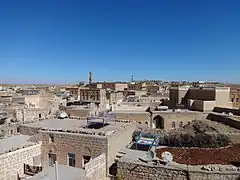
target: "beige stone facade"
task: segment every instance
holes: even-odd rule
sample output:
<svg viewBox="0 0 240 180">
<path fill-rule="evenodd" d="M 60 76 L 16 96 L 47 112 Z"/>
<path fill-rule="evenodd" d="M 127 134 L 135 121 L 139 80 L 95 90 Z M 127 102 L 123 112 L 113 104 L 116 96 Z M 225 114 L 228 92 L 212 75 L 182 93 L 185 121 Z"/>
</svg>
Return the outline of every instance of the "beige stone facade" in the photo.
<svg viewBox="0 0 240 180">
<path fill-rule="evenodd" d="M 187 111 L 185 112 L 153 112 L 152 118 L 153 128 L 158 128 L 162 129 L 169 130 L 183 126 L 194 120 L 204 120 L 206 117 L 208 113 L 204 113 Z M 150 122 L 150 118 L 149 113 L 145 112 L 133 113 L 129 112 L 117 112 L 116 115 L 117 115 L 117 119 L 125 119 L 135 121 L 142 124 L 147 124 L 148 126 Z"/>
<path fill-rule="evenodd" d="M 37 125 L 39 123 L 28 124 L 20 126 L 20 134 L 31 135 L 36 134 L 40 132 L 42 140 L 43 140 L 41 148 L 42 152 L 41 156 L 43 168 L 50 166 L 49 155 L 54 154 L 59 164 L 65 165 L 69 165 L 69 159 L 68 154 L 72 152 L 75 156 L 76 168 L 83 168 L 84 166 L 85 158 L 89 158 L 92 159 L 97 157 L 102 154 L 106 154 L 106 172 L 114 161 L 116 153 L 123 147 L 127 145 L 131 140 L 132 134 L 136 127 L 136 124 L 127 122 L 117 122 L 113 123 L 109 122 L 109 130 L 101 130 L 91 129 L 85 128 L 75 129 L 81 127 L 86 126 L 86 121 L 80 120 L 69 120 L 69 123 L 73 122 L 79 124 L 74 126 L 75 131 L 70 129 L 70 128 L 63 126 L 64 131 L 57 128 L 48 127 L 48 125 L 43 122 L 44 128 L 48 128 L 50 130 L 41 130 L 41 127 Z M 49 123 L 55 126 L 55 124 Z M 67 120 L 64 121 L 67 123 Z"/>
<path fill-rule="evenodd" d="M 148 163 L 133 162 L 125 160 L 119 160 L 118 163 L 118 173 L 120 178 L 126 180 L 171 180 L 187 180 L 191 179 L 196 180 L 226 180 L 224 179 L 232 180 L 236 180 L 240 177 L 240 173 L 236 171 L 227 171 L 221 172 L 222 171 L 215 172 L 211 172 L 213 171 L 208 172 L 200 170 L 187 170 L 186 167 L 188 166 L 184 166 L 181 168 L 173 168 L 168 166 L 158 165 L 146 164 Z"/>
<path fill-rule="evenodd" d="M 122 100 L 124 99 L 124 92 L 123 91 L 119 91 L 117 92 L 108 92 L 106 93 L 106 97 L 109 101 L 109 104 L 117 103 Z"/>
<path fill-rule="evenodd" d="M 69 133 L 51 132 L 45 132 L 43 131 L 41 132 L 43 140 L 42 147 L 42 157 L 43 167 L 48 167 L 49 165 L 49 154 L 55 154 L 56 156 L 56 160 L 57 160 L 59 164 L 68 165 L 68 153 L 74 153 L 76 156 L 76 167 L 81 168 L 83 168 L 83 156 L 89 156 L 92 158 L 94 158 L 102 154 L 107 152 L 107 139 L 106 137 L 96 136 L 95 137 L 87 136 L 76 134 Z M 54 139 L 53 143 L 49 136 L 50 134 Z"/>
<path fill-rule="evenodd" d="M 29 122 L 40 121 L 38 120 L 54 117 L 54 115 L 52 114 L 50 109 L 43 109 L 33 108 L 31 109 L 16 109 L 16 114 L 15 114 L 18 121 L 26 123 Z"/>
<path fill-rule="evenodd" d="M 142 82 L 138 83 L 132 82 L 133 83 L 129 83 L 128 86 L 128 90 L 132 90 L 136 91 L 134 90 L 139 91 L 139 90 L 142 91 L 140 90 L 146 91 L 147 90 L 146 87 L 146 83 L 140 83 Z"/>
<path fill-rule="evenodd" d="M 3 180 L 15 180 L 17 179 L 17 175 L 18 173 L 20 177 L 24 176 L 24 164 L 34 165 L 34 158 L 35 156 L 39 156 L 41 153 L 41 145 L 39 144 L 24 148 L 0 155 L 0 179 Z"/>
<path fill-rule="evenodd" d="M 114 91 L 123 91 L 128 87 L 127 83 L 110 82 L 109 82 L 97 82 L 89 84 L 89 87 L 92 88 L 106 89 L 110 89 Z"/>
<path fill-rule="evenodd" d="M 204 111 L 212 111 L 214 107 L 225 107 L 227 108 L 232 107 L 229 96 L 230 94 L 230 88 L 228 87 L 215 87 L 211 88 L 205 87 L 196 88 L 182 87 L 172 87 L 171 89 L 170 87 L 169 97 L 170 101 L 169 106 L 171 108 L 177 108 L 178 105 L 182 105 L 186 108 L 191 110 Z"/>
<path fill-rule="evenodd" d="M 238 86 L 236 87 L 231 87 L 230 95 L 230 99 L 233 105 L 233 107 L 238 108 L 240 108 L 240 87 Z"/>
</svg>

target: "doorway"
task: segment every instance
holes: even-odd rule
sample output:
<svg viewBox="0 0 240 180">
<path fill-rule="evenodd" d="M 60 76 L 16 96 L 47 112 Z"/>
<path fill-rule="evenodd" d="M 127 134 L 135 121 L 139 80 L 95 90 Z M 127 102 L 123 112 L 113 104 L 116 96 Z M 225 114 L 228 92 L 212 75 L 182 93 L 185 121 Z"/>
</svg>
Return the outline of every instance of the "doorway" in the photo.
<svg viewBox="0 0 240 180">
<path fill-rule="evenodd" d="M 164 129 L 164 120 L 162 116 L 158 115 L 154 117 L 153 122 L 155 126 L 155 128 L 162 129 Z"/>
</svg>

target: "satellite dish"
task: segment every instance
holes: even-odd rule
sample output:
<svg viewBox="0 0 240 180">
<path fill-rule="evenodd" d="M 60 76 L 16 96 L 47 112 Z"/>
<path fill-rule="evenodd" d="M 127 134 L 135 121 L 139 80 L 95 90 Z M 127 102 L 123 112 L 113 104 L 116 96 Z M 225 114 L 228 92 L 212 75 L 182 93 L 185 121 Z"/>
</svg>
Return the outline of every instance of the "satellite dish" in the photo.
<svg viewBox="0 0 240 180">
<path fill-rule="evenodd" d="M 59 116 L 61 118 L 67 118 L 68 116 L 66 112 L 62 112 Z"/>
<path fill-rule="evenodd" d="M 166 152 L 163 152 L 161 156 L 162 156 L 162 159 L 166 162 L 172 162 L 173 158 L 172 154 L 170 152 L 164 151 Z"/>
</svg>

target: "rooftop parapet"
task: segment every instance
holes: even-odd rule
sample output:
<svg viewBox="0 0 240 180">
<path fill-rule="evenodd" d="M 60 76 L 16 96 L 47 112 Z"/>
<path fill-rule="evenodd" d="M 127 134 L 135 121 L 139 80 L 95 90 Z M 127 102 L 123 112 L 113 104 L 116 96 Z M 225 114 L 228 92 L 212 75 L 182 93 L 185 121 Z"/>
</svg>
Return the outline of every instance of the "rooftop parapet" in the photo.
<svg viewBox="0 0 240 180">
<path fill-rule="evenodd" d="M 25 124 L 23 126 L 32 128 L 36 128 L 41 132 L 53 132 L 66 133 L 70 133 L 86 135 L 107 136 L 123 130 L 127 128 L 134 124 L 132 121 L 126 120 L 105 121 L 99 122 L 98 118 L 96 123 L 96 121 L 92 121 L 73 119 L 47 119 L 49 120 L 45 120 L 37 122 Z"/>
<path fill-rule="evenodd" d="M 31 136 L 25 135 L 19 135 L 15 136 L 7 137 L 5 138 L 0 140 L 0 155 L 3 154 L 10 152 L 11 152 L 24 148 L 32 146 L 38 144 L 37 142 L 30 142 L 30 140 Z"/>
</svg>

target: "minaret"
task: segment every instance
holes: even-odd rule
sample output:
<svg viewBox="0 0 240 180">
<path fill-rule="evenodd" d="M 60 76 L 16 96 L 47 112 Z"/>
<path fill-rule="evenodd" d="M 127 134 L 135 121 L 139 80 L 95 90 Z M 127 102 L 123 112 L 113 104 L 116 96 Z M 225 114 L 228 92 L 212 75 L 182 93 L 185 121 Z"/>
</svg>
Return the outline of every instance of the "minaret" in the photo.
<svg viewBox="0 0 240 180">
<path fill-rule="evenodd" d="M 131 81 L 134 82 L 133 74 L 131 77 Z"/>
<path fill-rule="evenodd" d="M 89 72 L 89 86 L 92 82 L 92 72 Z"/>
</svg>

